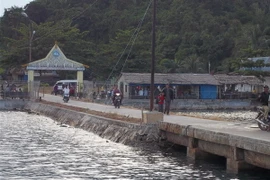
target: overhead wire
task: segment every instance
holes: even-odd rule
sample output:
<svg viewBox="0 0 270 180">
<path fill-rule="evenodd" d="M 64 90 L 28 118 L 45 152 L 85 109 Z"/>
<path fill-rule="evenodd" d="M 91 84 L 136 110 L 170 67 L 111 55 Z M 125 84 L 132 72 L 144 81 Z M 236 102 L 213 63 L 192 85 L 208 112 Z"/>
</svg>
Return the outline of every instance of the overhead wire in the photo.
<svg viewBox="0 0 270 180">
<path fill-rule="evenodd" d="M 128 43 L 125 48 L 121 54 L 121 55 L 113 68 L 106 81 L 107 84 L 108 80 L 109 80 L 116 69 L 119 63 L 130 44 L 132 42 L 131 46 L 130 47 L 129 52 L 121 69 L 119 76 L 120 76 L 123 71 L 123 70 L 128 59 L 130 55 L 135 42 L 137 38 L 141 28 L 146 15 L 151 5 L 153 0 L 150 0 L 145 12 L 137 27 L 131 37 Z"/>
<path fill-rule="evenodd" d="M 79 15 L 74 15 L 72 18 L 72 20 L 74 20 L 78 18 L 82 15 L 91 7 L 99 0 L 97 0 L 91 4 L 81 12 L 79 13 L 77 14 Z"/>
<path fill-rule="evenodd" d="M 133 41 L 129 51 L 128 56 L 127 56 L 125 61 L 120 72 L 122 73 L 126 63 L 130 55 L 135 42 L 137 38 L 143 23 L 143 19 L 144 20 L 147 13 L 149 9 L 152 2 L 152 0 L 150 0 L 149 4 L 142 19 L 139 24 L 139 28 L 135 37 Z"/>
</svg>

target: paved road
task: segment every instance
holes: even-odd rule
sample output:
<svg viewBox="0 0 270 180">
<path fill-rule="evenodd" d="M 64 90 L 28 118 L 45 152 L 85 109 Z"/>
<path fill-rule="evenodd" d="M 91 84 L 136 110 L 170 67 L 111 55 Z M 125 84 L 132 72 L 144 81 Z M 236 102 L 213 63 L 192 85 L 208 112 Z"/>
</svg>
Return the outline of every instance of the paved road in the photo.
<svg viewBox="0 0 270 180">
<path fill-rule="evenodd" d="M 258 128 L 252 127 L 256 124 L 255 120 L 252 122 L 231 122 L 217 121 L 197 118 L 184 116 L 174 115 L 164 115 L 164 122 L 182 125 L 188 125 L 197 127 L 218 132 L 228 133 L 234 135 L 256 139 L 264 140 L 270 142 L 270 132 L 266 132 L 262 131 Z M 123 106 L 119 109 L 114 108 L 114 106 L 110 105 L 97 104 L 97 103 L 84 102 L 76 100 L 71 100 L 67 103 L 64 103 L 61 96 L 57 96 L 46 94 L 40 96 L 46 101 L 55 102 L 71 106 L 86 108 L 93 110 L 102 112 L 107 113 L 113 113 L 130 117 L 141 118 L 142 116 L 142 110 L 138 109 L 125 107 Z"/>
</svg>

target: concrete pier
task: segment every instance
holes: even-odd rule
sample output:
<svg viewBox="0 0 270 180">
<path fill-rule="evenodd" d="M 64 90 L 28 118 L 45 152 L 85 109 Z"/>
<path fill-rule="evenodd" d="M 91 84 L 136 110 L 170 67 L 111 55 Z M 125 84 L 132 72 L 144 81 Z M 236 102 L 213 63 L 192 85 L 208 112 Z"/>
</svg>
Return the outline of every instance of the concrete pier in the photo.
<svg viewBox="0 0 270 180">
<path fill-rule="evenodd" d="M 160 129 L 169 142 L 173 143 L 187 147 L 187 156 L 193 159 L 206 159 L 211 157 L 211 154 L 224 157 L 226 158 L 226 163 L 227 171 L 231 173 L 237 173 L 242 170 L 250 169 L 256 166 L 263 168 L 268 169 L 270 168 L 270 145 L 269 141 L 267 141 L 240 136 L 222 132 L 208 130 L 198 127 L 176 125 L 170 123 L 162 122 L 160 125 Z"/>
<path fill-rule="evenodd" d="M 207 159 L 216 156 L 223 157 L 226 161 L 227 172 L 237 173 L 242 170 L 253 168 L 255 166 L 267 169 L 270 169 L 270 132 L 261 131 L 259 128 L 250 128 L 257 122 L 242 123 L 242 124 L 230 122 L 217 121 L 183 116 L 169 115 L 160 115 L 148 113 L 144 114 L 147 120 L 142 124 L 135 124 L 113 120 L 57 107 L 53 107 L 40 103 L 25 103 L 25 107 L 53 118 L 61 122 L 96 133 L 102 137 L 118 142 L 126 144 L 128 142 L 137 141 L 154 142 L 158 139 L 165 139 L 169 142 L 186 147 L 187 156 L 195 160 L 200 159 Z M 113 113 L 128 117 L 143 118 L 143 114 L 141 109 L 127 108 L 123 106 L 118 110 L 112 106 L 93 103 L 83 102 L 71 99 L 68 103 L 63 103 L 61 96 L 46 95 L 42 98 L 48 101 L 73 106 L 106 113 Z M 12 110 L 12 103 L 15 107 L 16 103 L 7 102 L 9 109 Z M 155 127 L 150 123 L 155 122 Z"/>
</svg>

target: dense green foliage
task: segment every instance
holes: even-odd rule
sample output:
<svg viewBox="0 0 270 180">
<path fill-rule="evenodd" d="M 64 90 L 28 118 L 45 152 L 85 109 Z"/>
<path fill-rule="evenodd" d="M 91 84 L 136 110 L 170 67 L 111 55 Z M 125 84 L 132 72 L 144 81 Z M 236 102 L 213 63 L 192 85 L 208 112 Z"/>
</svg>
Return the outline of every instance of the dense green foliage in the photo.
<svg viewBox="0 0 270 180">
<path fill-rule="evenodd" d="M 22 16 L 23 9 L 15 7 L 7 10 L 1 19 L 0 36 L 0 62 L 3 69 L 19 66 L 28 62 L 29 28 L 32 23 L 35 33 L 33 40 L 32 60 L 37 60 L 45 57 L 56 41 L 67 57 L 74 60 L 90 66 L 90 77 L 94 76 L 100 79 L 107 79 L 109 75 L 118 76 L 121 71 L 128 72 L 151 72 L 152 7 L 147 10 L 151 0 L 36 0 L 28 5 L 25 11 L 29 18 Z M 210 67 L 213 73 L 221 72 L 226 73 L 239 70 L 243 59 L 259 56 L 269 56 L 270 50 L 270 0 L 235 0 L 231 1 L 211 0 L 157 0 L 156 49 L 156 72 L 165 73 L 183 72 L 202 73 L 208 72 Z"/>
</svg>

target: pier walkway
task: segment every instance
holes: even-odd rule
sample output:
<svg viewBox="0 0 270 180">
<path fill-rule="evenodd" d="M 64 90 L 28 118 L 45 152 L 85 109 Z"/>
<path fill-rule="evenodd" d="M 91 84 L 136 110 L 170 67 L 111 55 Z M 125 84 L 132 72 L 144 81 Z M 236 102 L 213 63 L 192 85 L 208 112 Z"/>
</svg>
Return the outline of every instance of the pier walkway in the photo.
<svg viewBox="0 0 270 180">
<path fill-rule="evenodd" d="M 254 128 L 253 125 L 257 124 L 254 119 L 254 122 L 233 122 L 219 121 L 203 119 L 191 117 L 175 115 L 164 115 L 164 122 L 181 125 L 186 125 L 199 126 L 204 128 L 208 130 L 218 131 L 235 135 L 243 136 L 263 140 L 270 142 L 270 131 L 269 133 L 261 131 L 259 128 Z M 71 106 L 79 107 L 106 113 L 113 113 L 130 117 L 138 118 L 142 118 L 142 113 L 140 109 L 128 108 L 124 106 L 120 107 L 120 109 L 116 109 L 114 106 L 95 103 L 85 102 L 80 101 L 76 100 L 71 100 L 67 103 L 64 103 L 61 96 L 57 96 L 46 94 L 44 94 L 44 98 L 42 94 L 42 99 L 47 101 L 59 103 Z"/>
<path fill-rule="evenodd" d="M 196 159 L 206 157 L 210 154 L 221 156 L 227 158 L 227 171 L 236 173 L 240 170 L 250 168 L 256 166 L 268 169 L 270 169 L 270 132 L 261 131 L 259 128 L 253 127 L 258 123 L 254 122 L 231 122 L 210 120 L 184 116 L 172 115 L 164 115 L 163 120 L 160 124 L 160 129 L 168 141 L 187 147 L 187 156 Z M 113 113 L 130 117 L 138 118 L 142 118 L 142 110 L 138 109 L 130 108 L 123 106 L 118 109 L 111 105 L 107 105 L 80 101 L 71 99 L 68 103 L 64 103 L 61 96 L 56 96 L 42 93 L 41 98 L 47 101 L 59 103 L 71 106 L 79 107 L 106 113 Z"/>
</svg>

